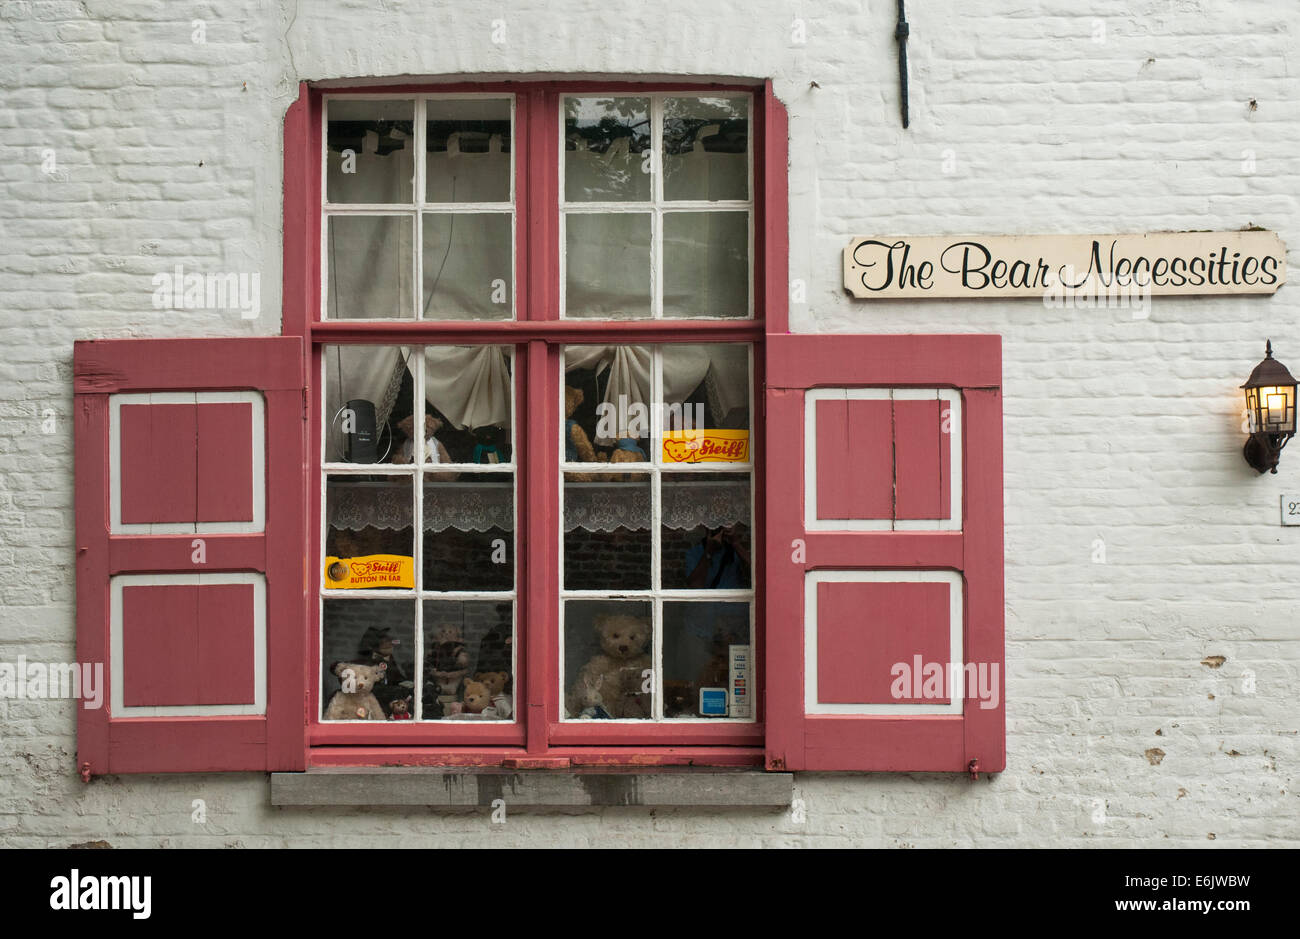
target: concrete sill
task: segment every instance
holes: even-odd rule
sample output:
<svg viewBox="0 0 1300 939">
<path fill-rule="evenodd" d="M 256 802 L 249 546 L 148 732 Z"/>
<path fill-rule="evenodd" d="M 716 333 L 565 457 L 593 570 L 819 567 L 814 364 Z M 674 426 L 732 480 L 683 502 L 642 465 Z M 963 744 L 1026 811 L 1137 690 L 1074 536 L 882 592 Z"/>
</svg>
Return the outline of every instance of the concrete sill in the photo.
<svg viewBox="0 0 1300 939">
<path fill-rule="evenodd" d="M 557 808 L 616 806 L 786 808 L 792 803 L 793 774 L 746 769 L 668 768 L 630 772 L 602 769 L 526 770 L 401 767 L 376 768 L 319 768 L 300 773 L 271 772 L 271 804 L 279 806 L 368 806 L 489 807 L 500 798 L 510 807 Z"/>
</svg>

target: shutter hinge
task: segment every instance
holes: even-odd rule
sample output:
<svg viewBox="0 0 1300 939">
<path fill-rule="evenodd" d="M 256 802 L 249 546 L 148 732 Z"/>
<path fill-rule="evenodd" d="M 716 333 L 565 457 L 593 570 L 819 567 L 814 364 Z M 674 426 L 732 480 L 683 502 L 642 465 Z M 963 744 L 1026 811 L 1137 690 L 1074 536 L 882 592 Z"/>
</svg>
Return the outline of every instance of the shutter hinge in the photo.
<svg viewBox="0 0 1300 939">
<path fill-rule="evenodd" d="M 308 724 L 310 720 L 310 691 L 304 691 L 304 708 L 303 713 L 304 725 Z"/>
<path fill-rule="evenodd" d="M 308 390 L 305 385 L 302 389 L 302 416 L 304 421 L 309 420 Z"/>
<path fill-rule="evenodd" d="M 91 767 L 89 762 L 83 762 L 79 769 L 79 774 L 82 782 L 88 784 L 91 780 Z"/>
<path fill-rule="evenodd" d="M 971 781 L 977 781 L 979 778 L 979 768 L 980 766 L 978 758 L 970 760 L 967 767 Z"/>
</svg>

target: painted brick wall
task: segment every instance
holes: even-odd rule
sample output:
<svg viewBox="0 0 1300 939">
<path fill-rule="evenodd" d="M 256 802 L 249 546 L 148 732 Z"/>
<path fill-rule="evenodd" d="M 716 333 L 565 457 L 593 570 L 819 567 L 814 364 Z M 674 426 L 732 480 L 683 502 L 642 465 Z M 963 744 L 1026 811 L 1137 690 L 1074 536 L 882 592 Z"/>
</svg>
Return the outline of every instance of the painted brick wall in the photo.
<svg viewBox="0 0 1300 939">
<path fill-rule="evenodd" d="M 280 301 L 280 121 L 300 79 L 469 73 L 770 76 L 790 111 L 791 272 L 807 293 L 791 310 L 798 331 L 997 331 L 1005 340 L 1009 770 L 993 779 L 800 776 L 796 813 L 611 810 L 592 815 L 514 815 L 502 826 L 478 812 L 271 810 L 264 777 L 105 778 L 85 787 L 73 776 L 74 720 L 71 702 L 0 701 L 0 844 L 63 845 L 102 839 L 116 846 L 342 844 L 363 830 L 401 844 L 474 845 L 1030 845 L 1298 845 L 1297 777 L 1300 662 L 1300 530 L 1278 527 L 1278 495 L 1300 491 L 1300 456 L 1290 454 L 1277 477 L 1257 478 L 1242 462 L 1238 385 L 1273 337 L 1281 360 L 1300 366 L 1300 309 L 1294 284 L 1270 298 L 1157 298 L 1146 319 L 1125 310 L 1047 309 L 1036 301 L 854 303 L 840 291 L 839 253 L 849 235 L 1234 229 L 1250 224 L 1278 230 L 1300 262 L 1300 72 L 1293 72 L 1300 8 L 1271 0 L 1099 0 L 1093 3 L 935 0 L 911 6 L 912 129 L 899 128 L 892 2 L 646 2 L 558 0 L 485 4 L 405 0 L 288 3 L 34 0 L 0 3 L 0 661 L 68 661 L 73 655 L 71 352 L 75 338 L 277 333 Z M 202 272 L 260 272 L 262 312 L 154 309 L 151 277 L 178 264 Z M 192 799 L 206 799 L 206 823 L 191 821 Z"/>
</svg>

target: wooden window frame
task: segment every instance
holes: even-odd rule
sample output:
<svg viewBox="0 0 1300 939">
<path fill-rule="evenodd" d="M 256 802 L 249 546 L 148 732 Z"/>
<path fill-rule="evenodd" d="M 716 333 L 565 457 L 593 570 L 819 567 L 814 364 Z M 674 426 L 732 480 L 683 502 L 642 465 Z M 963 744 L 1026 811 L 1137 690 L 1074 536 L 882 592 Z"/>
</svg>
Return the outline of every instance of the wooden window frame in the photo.
<svg viewBox="0 0 1300 939">
<path fill-rule="evenodd" d="M 309 350 L 307 402 L 317 402 L 323 347 L 338 343 L 405 345 L 504 344 L 514 345 L 516 410 L 521 412 L 525 401 L 560 401 L 560 357 L 565 344 L 653 344 L 663 342 L 744 342 L 752 347 L 751 396 L 761 401 L 765 334 L 786 331 L 787 231 L 784 112 L 772 96 L 772 86 L 678 82 L 508 82 L 322 87 L 303 85 L 285 120 L 283 335 L 302 337 Z M 554 133 L 564 94 L 644 95 L 675 92 L 685 94 L 751 94 L 751 319 L 572 320 L 560 318 L 560 133 Z M 322 320 L 321 273 L 325 96 L 509 95 L 514 98 L 514 319 L 508 321 Z M 304 494 L 310 556 L 303 559 L 308 599 L 305 621 L 310 676 L 304 700 L 309 765 L 498 765 L 526 767 L 634 764 L 763 765 L 764 737 L 762 698 L 756 699 L 754 722 L 721 726 L 666 721 L 636 728 L 637 743 L 603 725 L 560 724 L 558 565 L 551 539 L 534 535 L 561 527 L 554 513 L 561 471 L 553 443 L 560 438 L 560 413 L 536 408 L 516 441 L 517 503 L 516 541 L 522 552 L 516 575 L 516 622 L 525 624 L 516 653 L 524 694 L 516 697 L 518 738 L 496 742 L 510 730 L 430 721 L 416 736 L 438 743 L 413 743 L 412 728 L 389 726 L 328 725 L 320 722 L 318 572 L 314 554 L 321 541 L 321 408 L 312 404 Z M 755 688 L 764 685 L 763 452 L 753 454 L 753 596 Z M 751 411 L 751 428 L 759 428 L 763 414 Z"/>
</svg>

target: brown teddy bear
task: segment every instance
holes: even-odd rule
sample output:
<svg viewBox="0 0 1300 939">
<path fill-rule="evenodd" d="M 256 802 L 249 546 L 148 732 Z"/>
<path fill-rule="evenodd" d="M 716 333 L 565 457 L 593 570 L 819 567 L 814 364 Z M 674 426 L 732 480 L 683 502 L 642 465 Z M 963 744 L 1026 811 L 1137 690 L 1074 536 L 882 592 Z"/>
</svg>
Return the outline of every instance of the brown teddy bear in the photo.
<svg viewBox="0 0 1300 939">
<path fill-rule="evenodd" d="M 463 698 L 463 713 L 478 714 L 491 705 L 491 691 L 488 685 L 477 681 L 466 681 Z"/>
<path fill-rule="evenodd" d="M 508 672 L 500 671 L 498 672 L 479 672 L 474 675 L 473 680 L 484 684 L 489 688 L 489 696 L 493 698 L 503 693 L 509 680 Z"/>
<path fill-rule="evenodd" d="M 600 614 L 595 619 L 594 626 L 601 651 L 592 656 L 580 670 L 566 697 L 566 706 L 569 718 L 578 717 L 588 708 L 601 708 L 612 718 L 647 718 L 651 716 L 651 694 L 642 690 L 645 680 L 644 672 L 651 668 L 651 657 L 645 649 L 652 632 L 650 622 L 644 617 L 625 614 Z"/>
<path fill-rule="evenodd" d="M 385 720 L 385 713 L 372 689 L 383 679 L 386 668 L 384 663 L 369 665 L 340 662 L 334 664 L 331 670 L 341 681 L 343 687 L 332 696 L 325 714 L 324 720 Z"/>
<path fill-rule="evenodd" d="M 425 463 L 444 464 L 452 462 L 446 447 L 433 435 L 443 428 L 443 422 L 431 414 L 426 413 L 424 422 L 425 432 Z M 414 415 L 409 415 L 397 423 L 397 427 L 407 438 L 393 453 L 390 462 L 397 464 L 408 464 L 414 461 Z M 456 479 L 454 475 L 448 478 Z"/>
<path fill-rule="evenodd" d="M 603 452 L 598 456 L 598 460 L 612 464 L 622 463 L 647 462 L 648 458 L 635 439 L 631 438 L 620 438 L 611 453 L 607 455 Z M 613 482 L 623 481 L 628 478 L 626 474 L 604 474 L 604 480 Z"/>
<path fill-rule="evenodd" d="M 597 455 L 585 431 L 579 423 L 572 419 L 572 415 L 584 399 L 583 390 L 565 385 L 565 419 L 563 432 L 564 458 L 565 462 L 577 462 L 592 463 L 597 462 Z M 566 480 L 571 481 L 600 481 L 601 474 L 575 473 L 566 473 Z"/>
</svg>

